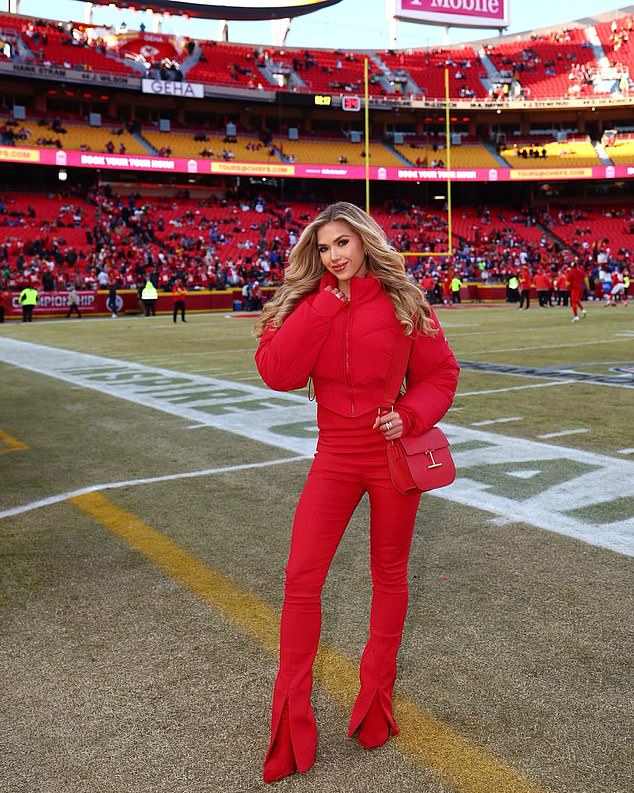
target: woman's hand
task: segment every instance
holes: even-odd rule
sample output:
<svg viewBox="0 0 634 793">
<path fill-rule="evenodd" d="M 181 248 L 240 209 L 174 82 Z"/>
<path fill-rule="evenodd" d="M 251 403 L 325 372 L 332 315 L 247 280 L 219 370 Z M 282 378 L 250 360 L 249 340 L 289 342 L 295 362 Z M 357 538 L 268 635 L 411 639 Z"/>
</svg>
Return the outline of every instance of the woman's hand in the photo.
<svg viewBox="0 0 634 793">
<path fill-rule="evenodd" d="M 326 286 L 324 291 L 328 291 L 333 293 L 336 297 L 344 302 L 346 302 L 348 299 L 344 293 L 336 287 L 332 287 L 331 285 Z"/>
<path fill-rule="evenodd" d="M 402 437 L 403 431 L 403 423 L 399 414 L 393 410 L 377 416 L 372 429 L 377 429 L 384 434 L 386 440 L 396 440 Z"/>
</svg>

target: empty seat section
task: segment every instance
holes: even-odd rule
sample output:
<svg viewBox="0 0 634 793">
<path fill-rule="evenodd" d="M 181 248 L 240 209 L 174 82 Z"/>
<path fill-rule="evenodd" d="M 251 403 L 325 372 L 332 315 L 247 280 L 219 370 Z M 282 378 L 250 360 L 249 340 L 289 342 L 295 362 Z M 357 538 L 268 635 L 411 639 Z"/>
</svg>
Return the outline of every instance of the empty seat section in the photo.
<svg viewBox="0 0 634 793">
<path fill-rule="evenodd" d="M 208 41 L 201 43 L 201 59 L 186 72 L 186 79 L 191 82 L 211 83 L 249 88 L 256 88 L 260 86 L 269 88 L 273 86 L 256 65 L 254 59 L 253 47 Z"/>
<path fill-rule="evenodd" d="M 402 71 L 413 79 L 419 90 L 414 93 L 422 93 L 427 99 L 444 99 L 446 94 L 445 85 L 445 66 L 448 65 L 449 95 L 452 99 L 461 98 L 485 98 L 487 93 L 481 77 L 486 76 L 479 57 L 471 46 L 454 49 L 427 50 L 400 52 L 396 53 L 387 51 L 379 53 L 382 61 L 394 72 Z"/>
<path fill-rule="evenodd" d="M 562 98 L 574 95 L 592 95 L 594 91 L 592 80 L 598 66 L 591 46 L 586 37 L 585 30 L 580 28 L 573 28 L 533 37 L 528 40 L 497 42 L 487 47 L 487 55 L 505 80 L 515 78 L 526 91 L 526 98 L 532 99 L 555 98 Z"/>
<path fill-rule="evenodd" d="M 588 137 L 578 139 L 571 139 L 564 142 L 549 141 L 549 142 L 522 145 L 518 143 L 501 149 L 500 154 L 513 169 L 564 167 L 582 167 L 593 166 L 601 164 L 596 151 Z M 531 149 L 540 153 L 545 149 L 546 157 L 521 156 L 522 151 L 530 152 Z"/>
<path fill-rule="evenodd" d="M 290 141 L 284 144 L 284 153 L 286 157 L 293 155 L 296 163 L 320 163 L 358 165 L 365 165 L 364 148 L 364 143 L 351 143 L 347 140 L 343 141 L 301 140 L 297 141 Z M 403 165 L 402 160 L 386 147 L 378 143 L 370 143 L 370 164 L 376 166 L 398 166 Z"/>
</svg>

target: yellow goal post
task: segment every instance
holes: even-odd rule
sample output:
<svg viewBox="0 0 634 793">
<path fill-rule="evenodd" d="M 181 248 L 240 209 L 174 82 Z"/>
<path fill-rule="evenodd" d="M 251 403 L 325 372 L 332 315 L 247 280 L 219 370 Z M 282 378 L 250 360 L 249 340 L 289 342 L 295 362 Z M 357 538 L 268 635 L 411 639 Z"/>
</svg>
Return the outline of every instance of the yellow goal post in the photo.
<svg viewBox="0 0 634 793">
<path fill-rule="evenodd" d="M 447 257 L 453 255 L 452 204 L 452 183 L 449 174 L 451 170 L 451 123 L 449 93 L 449 70 L 445 64 L 444 75 L 445 99 L 445 130 L 446 152 L 446 166 L 447 178 L 444 183 L 446 187 L 447 221 L 447 251 L 438 252 L 422 251 L 412 251 L 402 252 L 404 257 Z M 364 137 L 365 145 L 364 149 L 366 210 L 370 215 L 370 160 L 369 127 L 369 59 L 365 56 L 364 61 Z"/>
</svg>

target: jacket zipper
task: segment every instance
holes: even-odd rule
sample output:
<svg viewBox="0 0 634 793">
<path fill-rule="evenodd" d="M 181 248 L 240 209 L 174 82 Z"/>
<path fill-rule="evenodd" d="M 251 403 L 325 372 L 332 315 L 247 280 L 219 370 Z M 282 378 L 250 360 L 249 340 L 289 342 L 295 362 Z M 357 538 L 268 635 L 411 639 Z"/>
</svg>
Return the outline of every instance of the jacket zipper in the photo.
<svg viewBox="0 0 634 793">
<path fill-rule="evenodd" d="M 354 399 L 354 393 L 352 381 L 350 361 L 350 336 L 351 314 L 351 305 L 349 302 L 346 307 L 347 311 L 345 324 L 344 341 L 345 367 L 345 372 L 346 382 L 349 389 L 350 396 L 351 412 L 352 417 L 356 415 L 356 409 Z"/>
</svg>

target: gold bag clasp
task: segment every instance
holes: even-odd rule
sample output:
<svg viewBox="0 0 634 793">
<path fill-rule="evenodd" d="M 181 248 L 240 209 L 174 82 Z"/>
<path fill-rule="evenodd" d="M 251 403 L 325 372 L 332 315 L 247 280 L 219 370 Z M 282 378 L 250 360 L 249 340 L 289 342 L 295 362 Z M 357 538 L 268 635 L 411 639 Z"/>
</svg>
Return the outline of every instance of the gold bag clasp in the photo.
<svg viewBox="0 0 634 793">
<path fill-rule="evenodd" d="M 431 462 L 432 463 L 428 465 L 428 470 L 431 469 L 444 466 L 442 462 L 436 462 L 434 457 L 433 454 L 433 450 L 429 449 L 426 453 L 429 455 Z"/>
</svg>

